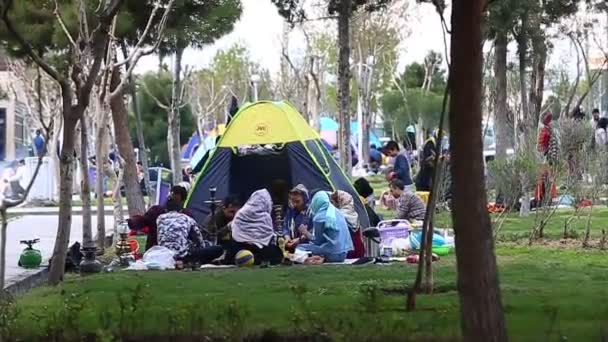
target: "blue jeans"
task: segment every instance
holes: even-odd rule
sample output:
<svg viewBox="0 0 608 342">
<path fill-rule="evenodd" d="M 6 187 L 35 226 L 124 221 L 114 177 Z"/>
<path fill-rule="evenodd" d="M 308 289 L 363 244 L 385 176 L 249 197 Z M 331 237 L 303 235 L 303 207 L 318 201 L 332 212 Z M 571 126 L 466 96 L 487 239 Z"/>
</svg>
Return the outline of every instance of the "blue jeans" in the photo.
<svg viewBox="0 0 608 342">
<path fill-rule="evenodd" d="M 307 251 L 317 256 L 321 256 L 325 259 L 324 261 L 328 263 L 340 263 L 345 261 L 347 254 L 346 252 L 340 253 L 329 253 L 325 250 L 317 245 L 311 244 L 301 244 L 296 248 Z"/>
</svg>

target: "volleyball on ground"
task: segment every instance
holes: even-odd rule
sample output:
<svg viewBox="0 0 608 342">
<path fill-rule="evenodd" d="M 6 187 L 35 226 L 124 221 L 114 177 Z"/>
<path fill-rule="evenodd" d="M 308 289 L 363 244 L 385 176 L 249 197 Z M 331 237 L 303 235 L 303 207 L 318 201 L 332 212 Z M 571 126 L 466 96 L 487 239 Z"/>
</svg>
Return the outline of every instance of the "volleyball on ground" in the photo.
<svg viewBox="0 0 608 342">
<path fill-rule="evenodd" d="M 240 267 L 253 266 L 255 261 L 253 253 L 251 251 L 247 250 L 241 250 L 236 254 L 235 259 L 235 264 Z"/>
</svg>

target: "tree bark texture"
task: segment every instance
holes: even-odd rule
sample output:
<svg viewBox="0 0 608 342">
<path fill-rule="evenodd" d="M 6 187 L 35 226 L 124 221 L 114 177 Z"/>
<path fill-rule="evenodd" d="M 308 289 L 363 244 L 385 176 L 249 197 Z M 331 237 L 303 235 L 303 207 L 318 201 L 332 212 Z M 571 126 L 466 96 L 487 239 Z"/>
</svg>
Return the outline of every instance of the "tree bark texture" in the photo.
<svg viewBox="0 0 608 342">
<path fill-rule="evenodd" d="M 482 152 L 482 113 L 481 108 L 482 86 L 482 36 L 481 25 L 485 0 L 454 0 L 452 11 L 451 61 L 450 131 L 452 160 L 452 170 L 454 179 L 453 218 L 455 232 L 458 280 L 463 337 L 463 341 L 507 341 L 490 219 L 487 211 Z"/>
<path fill-rule="evenodd" d="M 6 256 L 6 245 L 7 241 L 6 240 L 7 236 L 8 220 L 6 208 L 0 208 L 0 216 L 2 221 L 1 225 L 0 240 L 0 292 L 2 292 L 4 288 L 5 284 Z"/>
<path fill-rule="evenodd" d="M 520 139 L 520 146 L 527 148 L 528 139 L 531 132 L 527 126 L 529 119 L 529 114 L 528 95 L 526 82 L 527 56 L 528 37 L 526 32 L 527 28 L 526 22 L 527 22 L 526 18 L 522 18 L 522 31 L 517 39 L 518 43 L 519 68 L 520 84 L 521 112 L 521 120 L 518 122 L 519 126 L 515 128 L 519 133 L 523 133 L 523 135 L 519 134 L 519 137 L 514 137 Z"/>
<path fill-rule="evenodd" d="M 82 229 L 82 247 L 92 247 L 94 243 L 92 233 L 91 196 L 90 180 L 88 171 L 89 167 L 88 158 L 88 130 L 86 121 L 84 115 L 80 120 L 80 156 L 81 178 L 81 187 L 82 213 L 83 226 Z M 103 202 L 103 197 L 99 201 Z"/>
<path fill-rule="evenodd" d="M 106 233 L 105 218 L 105 209 L 104 198 L 105 194 L 104 183 L 104 179 L 106 174 L 105 170 L 108 158 L 108 141 L 107 122 L 109 119 L 109 109 L 105 101 L 99 101 L 101 102 L 99 107 L 101 111 L 97 116 L 97 125 L 95 150 L 96 160 L 96 184 L 97 206 L 97 237 L 96 241 L 98 250 L 101 254 L 105 249 L 105 237 Z"/>
<path fill-rule="evenodd" d="M 496 140 L 496 160 L 505 160 L 507 156 L 507 151 L 510 132 L 508 122 L 507 91 L 507 49 L 508 41 L 506 32 L 500 30 L 496 32 L 495 45 L 495 52 L 494 71 L 496 83 L 495 114 Z"/>
<path fill-rule="evenodd" d="M 145 213 L 145 206 L 139 183 L 136 163 L 137 163 L 132 142 L 128 128 L 128 111 L 124 101 L 123 92 L 110 98 L 110 104 L 114 126 L 116 142 L 121 156 L 125 160 L 122 170 L 126 197 L 128 210 L 130 216 L 141 214 Z M 112 91 L 120 84 L 120 72 L 117 67 L 112 73 L 111 84 Z"/>
<path fill-rule="evenodd" d="M 142 163 L 142 167 L 144 175 L 144 184 L 149 200 L 149 206 L 155 200 L 155 189 L 151 186 L 149 174 L 148 156 L 148 152 L 146 147 L 140 110 L 137 95 L 137 88 L 132 86 L 128 87 L 130 96 L 131 96 L 132 109 L 135 115 L 136 121 L 136 132 L 139 149 L 139 158 Z M 126 44 L 121 44 L 121 49 L 125 58 L 128 58 L 128 49 Z M 130 85 L 135 84 L 132 73 L 127 76 Z M 200 136 L 202 139 L 202 134 Z"/>
<path fill-rule="evenodd" d="M 346 174 L 350 176 L 352 172 L 352 161 L 350 137 L 351 139 L 350 120 L 350 79 L 351 75 L 350 70 L 350 22 L 352 11 L 352 0 L 341 0 L 338 17 L 338 35 L 339 55 L 338 76 L 339 88 L 338 92 L 339 112 L 339 127 L 338 142 L 340 161 L 342 167 Z"/>
<path fill-rule="evenodd" d="M 63 115 L 64 119 L 63 138 L 60 160 L 60 180 L 59 203 L 59 213 L 58 226 L 52 261 L 50 266 L 49 277 L 49 284 L 56 285 L 63 280 L 64 271 L 71 228 L 72 216 L 73 165 L 74 159 L 75 137 L 75 128 L 78 120 L 74 119 L 73 110 L 70 106 L 71 101 L 66 100 L 64 95 L 64 106 Z M 71 109 L 66 111 L 65 106 Z"/>
<path fill-rule="evenodd" d="M 148 153 L 145 141 L 143 130 L 143 126 L 137 96 L 137 92 L 134 87 L 130 87 L 130 92 L 132 103 L 132 108 L 136 118 L 136 131 L 139 149 L 139 154 L 142 165 L 144 176 L 144 182 L 149 201 L 149 203 L 153 203 L 155 196 L 155 190 L 151 185 L 149 173 L 148 157 Z M 133 84 L 132 77 L 130 83 Z"/>
<path fill-rule="evenodd" d="M 538 128 L 542 108 L 544 87 L 546 60 L 547 62 L 547 47 L 543 35 L 536 37 L 532 40 L 533 62 L 530 85 L 530 95 L 529 102 L 530 110 L 529 114 L 530 118 L 528 124 L 532 132 L 536 132 Z"/>
<path fill-rule="evenodd" d="M 169 153 L 171 164 L 171 169 L 173 173 L 173 183 L 178 185 L 182 180 L 181 153 L 180 130 L 180 114 L 181 92 L 182 82 L 181 78 L 182 66 L 183 49 L 178 49 L 175 54 L 174 71 L 172 87 L 172 94 L 168 122 L 169 123 L 168 128 Z"/>
</svg>

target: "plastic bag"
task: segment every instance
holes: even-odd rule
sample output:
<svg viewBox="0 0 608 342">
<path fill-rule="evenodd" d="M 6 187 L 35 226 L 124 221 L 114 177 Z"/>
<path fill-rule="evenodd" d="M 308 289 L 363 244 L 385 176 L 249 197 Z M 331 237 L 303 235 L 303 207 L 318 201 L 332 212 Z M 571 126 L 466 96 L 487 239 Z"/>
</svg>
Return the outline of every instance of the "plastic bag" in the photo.
<svg viewBox="0 0 608 342">
<path fill-rule="evenodd" d="M 169 249 L 165 247 L 156 245 L 158 246 L 154 246 L 147 251 L 145 253 L 142 260 L 145 265 L 150 269 L 156 269 L 161 270 L 170 269 L 174 269 L 175 267 L 174 253 Z"/>
<path fill-rule="evenodd" d="M 148 270 L 148 268 L 146 264 L 140 260 L 139 260 L 134 263 L 133 263 L 127 268 L 124 270 L 133 271 L 143 271 Z"/>
<path fill-rule="evenodd" d="M 297 249 L 295 251 L 294 253 L 290 255 L 290 260 L 295 263 L 298 263 L 303 264 L 309 257 L 310 256 L 308 252 L 304 250 L 295 248 Z"/>
<path fill-rule="evenodd" d="M 422 232 L 420 231 L 415 231 L 409 235 L 410 242 L 411 246 L 412 249 L 416 250 L 420 248 L 420 242 L 422 234 Z M 433 247 L 437 246 L 441 246 L 445 245 L 445 239 L 442 235 L 435 233 L 433 235 L 432 245 Z"/>
</svg>

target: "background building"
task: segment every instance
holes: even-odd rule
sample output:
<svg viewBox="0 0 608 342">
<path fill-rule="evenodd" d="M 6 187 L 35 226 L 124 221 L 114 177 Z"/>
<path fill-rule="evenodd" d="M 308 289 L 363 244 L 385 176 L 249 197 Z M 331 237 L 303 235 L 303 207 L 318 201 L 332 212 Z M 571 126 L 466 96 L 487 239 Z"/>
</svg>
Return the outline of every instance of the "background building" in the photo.
<svg viewBox="0 0 608 342">
<path fill-rule="evenodd" d="M 29 156 L 29 151 L 31 147 L 32 133 L 29 128 L 27 107 L 19 100 L 21 89 L 14 89 L 14 85 L 18 82 L 13 82 L 14 77 L 11 73 L 7 57 L 0 53 L 0 162 L 20 159 Z"/>
</svg>

